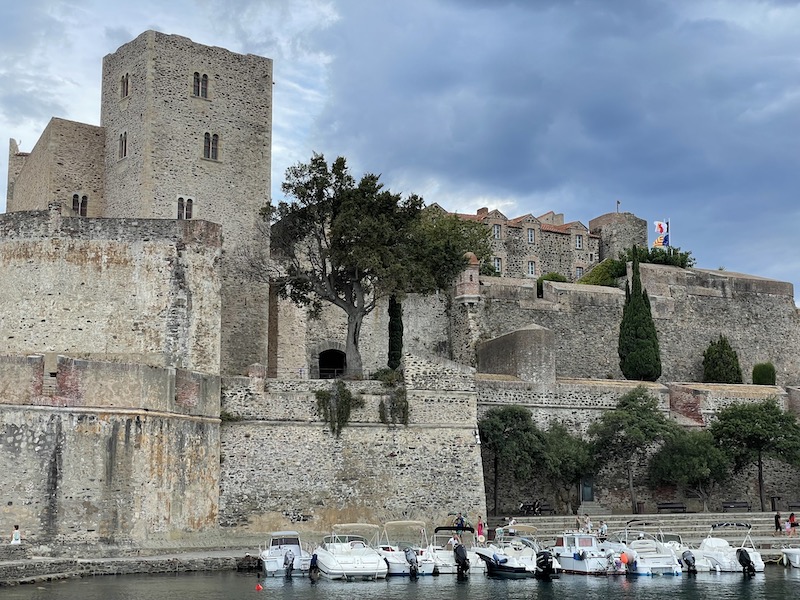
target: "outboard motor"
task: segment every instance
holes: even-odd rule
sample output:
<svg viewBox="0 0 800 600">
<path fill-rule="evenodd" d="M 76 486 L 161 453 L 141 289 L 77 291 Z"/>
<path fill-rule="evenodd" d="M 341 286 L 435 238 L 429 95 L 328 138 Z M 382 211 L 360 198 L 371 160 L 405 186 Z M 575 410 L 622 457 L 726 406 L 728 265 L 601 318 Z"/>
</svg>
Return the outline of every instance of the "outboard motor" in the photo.
<svg viewBox="0 0 800 600">
<path fill-rule="evenodd" d="M 311 557 L 309 569 L 309 577 L 312 582 L 316 582 L 320 576 L 320 571 L 318 565 L 317 553 L 313 553 Z"/>
<path fill-rule="evenodd" d="M 410 547 L 406 547 L 404 551 L 405 558 L 409 566 L 409 574 L 412 579 L 416 578 L 418 574 L 418 564 L 417 557 L 416 553 L 414 549 Z"/>
<path fill-rule="evenodd" d="M 755 567 L 752 560 L 749 555 L 747 551 L 743 548 L 738 548 L 736 551 L 737 560 L 743 569 L 743 574 L 750 576 L 755 576 Z"/>
<path fill-rule="evenodd" d="M 459 578 L 465 578 L 468 572 L 470 564 L 465 546 L 462 544 L 457 544 L 454 549 L 454 555 L 457 567 L 457 574 Z"/>
<path fill-rule="evenodd" d="M 535 573 L 535 578 L 546 581 L 550 581 L 555 573 L 555 569 L 553 567 L 553 561 L 551 553 L 547 551 L 541 551 L 536 554 L 536 565 L 537 569 Z"/>
<path fill-rule="evenodd" d="M 284 566 L 286 577 L 291 577 L 293 572 L 294 564 L 294 559 L 295 557 L 290 548 L 284 555 Z"/>
<path fill-rule="evenodd" d="M 688 550 L 686 550 L 682 553 L 681 558 L 683 562 L 686 565 L 688 574 L 697 574 L 696 560 L 692 552 Z"/>
</svg>

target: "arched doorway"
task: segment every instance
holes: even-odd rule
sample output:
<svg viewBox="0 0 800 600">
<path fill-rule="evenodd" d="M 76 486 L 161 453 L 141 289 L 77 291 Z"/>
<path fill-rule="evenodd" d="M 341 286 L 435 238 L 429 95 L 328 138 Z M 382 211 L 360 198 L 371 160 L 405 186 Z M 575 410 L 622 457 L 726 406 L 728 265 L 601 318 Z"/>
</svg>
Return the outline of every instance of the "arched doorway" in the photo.
<svg viewBox="0 0 800 600">
<path fill-rule="evenodd" d="M 320 352 L 318 361 L 319 367 L 319 379 L 329 379 L 339 377 L 344 374 L 346 367 L 346 357 L 345 353 L 339 350 L 331 349 Z"/>
</svg>

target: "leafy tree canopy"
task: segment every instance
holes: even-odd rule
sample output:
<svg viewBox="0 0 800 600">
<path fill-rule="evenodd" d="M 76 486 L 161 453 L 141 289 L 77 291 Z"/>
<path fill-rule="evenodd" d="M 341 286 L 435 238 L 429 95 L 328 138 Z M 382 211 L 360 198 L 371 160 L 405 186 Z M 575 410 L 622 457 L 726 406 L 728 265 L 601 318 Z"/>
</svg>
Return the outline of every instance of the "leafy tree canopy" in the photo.
<svg viewBox="0 0 800 600">
<path fill-rule="evenodd" d="M 678 430 L 673 437 L 668 438 L 651 459 L 649 467 L 651 482 L 656 485 L 663 484 L 675 485 L 698 494 L 707 510 L 707 501 L 714 488 L 728 478 L 731 466 L 729 457 L 717 446 L 710 431 L 690 431 Z"/>
<path fill-rule="evenodd" d="M 543 446 L 541 433 L 532 420 L 530 410 L 517 406 L 506 406 L 488 410 L 478 424 L 481 441 L 482 449 L 497 457 L 504 466 L 508 470 L 518 479 L 530 478 L 537 467 L 537 458 L 541 453 Z"/>
<path fill-rule="evenodd" d="M 615 408 L 604 412 L 598 421 L 592 424 L 589 429 L 589 436 L 593 443 L 595 459 L 599 465 L 620 465 L 627 471 L 633 512 L 635 512 L 634 467 L 644 462 L 647 455 L 656 445 L 675 434 L 677 426 L 668 420 L 658 408 L 658 401 L 649 394 L 645 386 L 638 386 L 621 397 Z"/>
<path fill-rule="evenodd" d="M 622 261 L 627 263 L 636 260 L 640 263 L 646 263 L 667 265 L 685 268 L 690 268 L 694 266 L 696 261 L 691 255 L 691 251 L 682 251 L 677 247 L 666 247 L 668 248 L 654 247 L 649 249 L 640 247 L 633 246 L 625 251 L 621 257 Z"/>
<path fill-rule="evenodd" d="M 543 445 L 542 464 L 549 482 L 558 493 L 560 500 L 567 505 L 568 511 L 572 511 L 570 495 L 584 476 L 592 472 L 594 467 L 594 461 L 591 444 L 579 436 L 572 434 L 562 423 L 552 423 L 543 434 Z"/>
<path fill-rule="evenodd" d="M 314 154 L 308 163 L 300 163 L 288 168 L 281 188 L 289 200 L 264 210 L 264 216 L 272 222 L 271 239 L 272 254 L 281 264 L 280 272 L 271 276 L 279 294 L 319 314 L 323 303 L 330 303 L 346 311 L 348 322 L 346 345 L 347 372 L 351 375 L 361 375 L 361 358 L 358 345 L 363 318 L 385 297 L 412 292 L 428 293 L 452 283 L 453 278 L 466 266 L 465 252 L 470 249 L 477 254 L 488 251 L 488 241 L 482 249 L 476 224 L 461 224 L 457 218 L 434 214 L 424 215 L 422 198 L 413 194 L 404 198 L 385 189 L 376 174 L 366 174 L 358 181 L 351 175 L 343 157 L 338 157 L 329 165 L 321 154 Z"/>
<path fill-rule="evenodd" d="M 763 461 L 767 455 L 795 465 L 800 464 L 800 427 L 795 416 L 782 410 L 775 399 L 769 399 L 760 403 L 739 403 L 731 405 L 719 411 L 709 428 L 718 446 L 732 458 L 735 470 L 739 471 L 752 464 L 757 464 L 758 485 L 761 509 L 765 510 L 765 500 L 763 480 Z"/>
</svg>

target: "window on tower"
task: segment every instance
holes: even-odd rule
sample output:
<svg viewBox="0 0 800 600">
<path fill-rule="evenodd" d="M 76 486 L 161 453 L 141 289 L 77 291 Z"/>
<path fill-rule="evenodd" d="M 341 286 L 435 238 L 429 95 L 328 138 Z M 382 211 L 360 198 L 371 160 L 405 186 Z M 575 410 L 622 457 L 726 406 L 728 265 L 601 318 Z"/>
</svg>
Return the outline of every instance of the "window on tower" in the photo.
<svg viewBox="0 0 800 600">
<path fill-rule="evenodd" d="M 207 159 L 218 160 L 219 156 L 219 140 L 220 138 L 218 134 L 211 134 L 207 131 L 204 135 L 203 157 Z"/>
<path fill-rule="evenodd" d="M 198 72 L 194 72 L 193 77 L 193 94 L 194 96 L 207 99 L 208 97 L 209 78 L 207 74 L 201 74 Z"/>
</svg>

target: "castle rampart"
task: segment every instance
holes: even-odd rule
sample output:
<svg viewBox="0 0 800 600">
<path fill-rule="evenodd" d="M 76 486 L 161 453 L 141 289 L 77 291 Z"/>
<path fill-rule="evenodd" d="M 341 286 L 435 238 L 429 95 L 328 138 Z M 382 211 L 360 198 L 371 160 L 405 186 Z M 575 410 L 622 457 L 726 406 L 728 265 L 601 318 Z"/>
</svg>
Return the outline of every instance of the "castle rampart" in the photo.
<svg viewBox="0 0 800 600">
<path fill-rule="evenodd" d="M 379 402 L 389 402 L 388 389 L 375 382 L 348 382 L 349 389 L 364 396 L 365 407 L 354 411 L 340 438 L 333 436 L 317 415 L 313 390 L 330 387 L 330 381 L 295 381 L 280 383 L 268 380 L 269 392 L 264 392 L 264 379 L 226 378 L 223 382 L 222 410 L 230 417 L 223 423 L 220 524 L 250 529 L 284 527 L 289 513 L 307 515 L 311 522 L 293 525 L 319 531 L 329 530 L 332 523 L 359 520 L 378 522 L 405 518 L 440 523 L 454 510 L 469 510 L 471 514 L 486 514 L 479 446 L 475 441 L 476 405 L 470 371 L 455 370 L 416 358 L 404 357 L 409 424 L 386 425 L 379 420 Z"/>
<path fill-rule="evenodd" d="M 4 342 L 4 351 L 10 354 L 61 353 L 76 357 L 178 367 L 214 373 L 219 373 L 219 277 L 217 267 L 221 250 L 220 226 L 201 221 L 99 219 L 62 217 L 58 203 L 49 211 L 0 214 L 0 303 L 5 308 L 0 316 L 0 337 Z"/>
<path fill-rule="evenodd" d="M 219 468 L 219 377 L 143 366 L 81 361 L 60 357 L 58 363 L 55 388 L 49 392 L 42 383 L 43 357 L 0 357 L 0 460 L 4 498 L 3 512 L 9 521 L 24 523 L 26 540 L 38 553 L 87 556 L 97 552 L 124 552 L 134 547 L 144 547 L 182 531 L 193 532 L 217 528 Z"/>
</svg>

